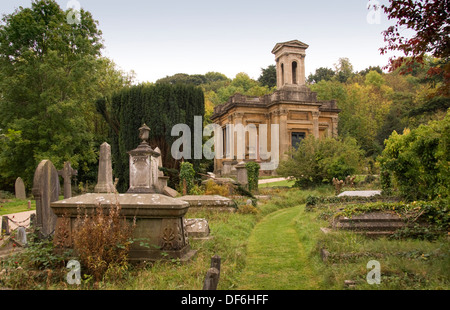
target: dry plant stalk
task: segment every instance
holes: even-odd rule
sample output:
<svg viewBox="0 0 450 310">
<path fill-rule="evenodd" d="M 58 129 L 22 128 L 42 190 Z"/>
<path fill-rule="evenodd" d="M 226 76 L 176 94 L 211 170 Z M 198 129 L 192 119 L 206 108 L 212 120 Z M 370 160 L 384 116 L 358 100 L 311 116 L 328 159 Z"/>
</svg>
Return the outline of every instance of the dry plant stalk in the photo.
<svg viewBox="0 0 450 310">
<path fill-rule="evenodd" d="M 135 220 L 132 224 L 128 223 L 124 216 L 120 215 L 121 205 L 118 203 L 107 208 L 109 212 L 105 212 L 104 208 L 99 204 L 95 210 L 94 214 L 89 215 L 85 210 L 84 216 L 79 212 L 77 219 L 77 228 L 73 235 L 74 247 L 78 253 L 81 265 L 87 268 L 87 273 L 93 276 L 96 281 L 100 281 L 108 270 L 109 267 L 118 266 L 122 267 L 127 265 L 128 255 L 131 243 L 131 239 L 135 225 Z"/>
</svg>

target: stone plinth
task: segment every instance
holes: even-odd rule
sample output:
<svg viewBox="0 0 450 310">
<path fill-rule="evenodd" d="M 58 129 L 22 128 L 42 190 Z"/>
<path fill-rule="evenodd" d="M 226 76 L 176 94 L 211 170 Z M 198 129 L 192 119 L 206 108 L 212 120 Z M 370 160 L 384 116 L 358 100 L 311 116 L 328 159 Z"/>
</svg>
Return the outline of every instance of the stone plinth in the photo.
<svg viewBox="0 0 450 310">
<path fill-rule="evenodd" d="M 151 246 L 149 247 L 140 246 L 140 242 L 135 242 L 131 247 L 129 255 L 129 261 L 147 261 L 179 259 L 182 261 L 188 261 L 195 253 L 190 247 L 187 237 L 187 233 L 184 225 L 183 218 L 189 207 L 188 203 L 159 194 L 107 194 L 92 193 L 52 203 L 51 206 L 53 211 L 58 217 L 57 225 L 67 225 L 63 217 L 70 217 L 70 223 L 68 228 L 69 232 L 64 243 L 69 247 L 73 247 L 72 230 L 75 226 L 79 209 L 83 215 L 85 211 L 89 214 L 93 214 L 99 204 L 107 208 L 112 205 L 119 203 L 121 207 L 121 213 L 127 220 L 132 221 L 136 217 L 136 226 L 134 232 L 133 238 L 139 239 Z"/>
<path fill-rule="evenodd" d="M 339 194 L 338 197 L 346 196 L 359 197 L 371 197 L 379 195 L 381 195 L 381 191 L 379 190 L 368 190 L 366 191 L 346 191 Z"/>
<path fill-rule="evenodd" d="M 387 236 L 406 226 L 407 224 L 404 219 L 395 213 L 379 212 L 373 212 L 369 213 L 365 213 L 351 216 L 351 218 L 347 217 L 338 217 L 332 221 L 332 228 L 340 230 L 348 230 L 374 237 L 381 236 Z"/>
<path fill-rule="evenodd" d="M 190 205 L 190 210 L 197 210 L 220 211 L 230 212 L 234 212 L 237 210 L 234 206 L 234 202 L 230 199 L 222 196 L 216 195 L 187 195 L 175 199 L 186 202 Z"/>
</svg>

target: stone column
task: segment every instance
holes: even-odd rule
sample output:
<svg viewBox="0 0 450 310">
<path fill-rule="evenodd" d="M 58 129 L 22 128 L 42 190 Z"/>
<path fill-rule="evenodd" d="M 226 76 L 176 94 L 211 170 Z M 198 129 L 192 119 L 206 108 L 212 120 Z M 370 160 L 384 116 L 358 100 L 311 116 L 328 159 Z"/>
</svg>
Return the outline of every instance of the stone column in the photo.
<svg viewBox="0 0 450 310">
<path fill-rule="evenodd" d="M 245 131 L 244 132 L 244 133 L 236 131 L 241 125 L 243 129 L 245 125 L 243 121 L 244 115 L 244 113 L 238 112 L 234 114 L 234 121 L 235 129 L 233 133 L 233 137 L 235 137 L 234 142 L 234 148 L 235 152 L 234 155 L 236 156 L 236 160 L 241 160 L 245 159 L 246 151 L 247 145 L 248 147 Z"/>
<path fill-rule="evenodd" d="M 289 135 L 287 125 L 287 119 L 288 113 L 287 109 L 282 108 L 279 112 L 280 136 L 280 158 L 283 160 L 288 158 L 288 154 L 284 154 L 289 150 L 290 145 L 289 140 Z"/>
<path fill-rule="evenodd" d="M 306 84 L 305 59 L 306 56 L 304 55 L 303 54 L 300 58 L 299 66 L 299 70 L 298 83 L 300 85 L 304 85 Z"/>
<path fill-rule="evenodd" d="M 337 116 L 333 116 L 332 119 L 332 137 L 337 138 L 338 136 L 338 118 Z"/>
<path fill-rule="evenodd" d="M 320 112 L 318 111 L 314 111 L 312 112 L 313 122 L 313 133 L 314 137 L 318 139 L 319 137 L 319 118 Z"/>
<path fill-rule="evenodd" d="M 98 181 L 94 191 L 97 193 L 115 193 L 115 188 L 113 182 L 112 164 L 111 157 L 111 146 L 105 142 L 100 147 L 99 165 L 98 174 Z"/>
</svg>

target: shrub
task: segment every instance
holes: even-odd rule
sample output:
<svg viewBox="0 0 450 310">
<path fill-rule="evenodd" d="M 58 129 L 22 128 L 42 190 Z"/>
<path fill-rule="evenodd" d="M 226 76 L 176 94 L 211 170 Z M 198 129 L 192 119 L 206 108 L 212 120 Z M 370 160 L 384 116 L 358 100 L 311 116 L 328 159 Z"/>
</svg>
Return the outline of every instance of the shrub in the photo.
<svg viewBox="0 0 450 310">
<path fill-rule="evenodd" d="M 180 172 L 180 186 L 183 190 L 184 186 L 183 183 L 185 180 L 186 184 L 186 188 L 187 194 L 190 194 L 194 186 L 195 171 L 192 164 L 188 162 L 183 162 L 181 163 Z"/>
<path fill-rule="evenodd" d="M 395 130 L 385 143 L 386 147 L 382 154 L 378 159 L 380 164 L 383 190 L 389 190 L 391 177 L 403 197 L 409 200 L 431 199 L 450 197 L 449 193 L 450 173 L 450 142 L 450 116 L 448 112 L 444 119 L 440 121 L 434 121 L 413 130 L 405 130 L 400 136 Z"/>
<path fill-rule="evenodd" d="M 120 215 L 121 206 L 117 203 L 116 205 L 111 205 L 108 209 L 108 215 L 100 205 L 96 209 L 94 214 L 90 215 L 86 213 L 83 215 L 79 214 L 77 219 L 78 223 L 77 228 L 74 232 L 73 237 L 74 247 L 78 254 L 81 265 L 85 267 L 88 274 L 92 276 L 96 281 L 100 281 L 108 270 L 115 267 L 126 268 L 129 250 L 132 240 L 132 236 L 134 225 L 127 222 L 125 218 Z"/>
<path fill-rule="evenodd" d="M 259 176 L 260 165 L 258 163 L 254 162 L 250 162 L 246 163 L 245 167 L 247 171 L 248 179 L 248 188 L 250 192 L 254 190 L 258 190 L 258 186 Z"/>
<path fill-rule="evenodd" d="M 358 172 L 362 163 L 363 153 L 353 138 L 347 138 L 340 140 L 328 138 L 317 139 L 311 135 L 301 141 L 297 150 L 290 150 L 288 159 L 281 162 L 276 172 L 285 177 L 293 176 L 296 181 L 296 186 L 304 188 L 319 185 L 324 183 L 331 184 L 333 177 L 343 181 L 349 175 L 353 175 Z"/>
<path fill-rule="evenodd" d="M 212 180 L 208 180 L 205 184 L 205 195 L 212 195 L 229 196 L 230 190 L 228 186 L 224 185 L 220 185 L 216 183 Z"/>
</svg>

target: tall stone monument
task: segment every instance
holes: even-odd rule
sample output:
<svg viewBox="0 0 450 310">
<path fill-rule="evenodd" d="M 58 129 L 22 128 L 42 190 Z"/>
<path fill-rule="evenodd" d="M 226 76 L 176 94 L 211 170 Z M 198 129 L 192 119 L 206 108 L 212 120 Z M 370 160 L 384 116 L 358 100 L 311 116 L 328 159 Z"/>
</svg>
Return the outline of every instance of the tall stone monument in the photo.
<svg viewBox="0 0 450 310">
<path fill-rule="evenodd" d="M 67 228 L 67 234 L 64 232 L 64 246 L 73 247 L 73 230 L 77 228 L 76 222 L 79 209 L 83 209 L 89 214 L 93 214 L 95 209 L 100 205 L 107 210 L 113 204 L 119 204 L 121 208 L 121 213 L 130 223 L 135 221 L 136 225 L 133 231 L 133 238 L 146 240 L 150 247 L 136 243 L 131 244 L 128 258 L 131 262 L 180 259 L 180 261 L 186 261 L 192 258 L 196 251 L 190 248 L 184 217 L 189 208 L 189 203 L 164 195 L 156 185 L 158 173 L 153 170 L 159 164 L 155 160 L 160 154 L 156 152 L 149 146 L 148 141 L 150 128 L 144 124 L 140 129 L 140 137 L 142 141 L 136 149 L 129 152 L 130 160 L 130 187 L 127 193 L 91 193 L 51 203 L 51 207 L 58 216 L 58 227 Z M 56 245 L 62 239 L 57 234 L 54 240 Z"/>
<path fill-rule="evenodd" d="M 18 199 L 26 199 L 26 195 L 25 186 L 23 181 L 19 176 L 16 180 L 15 185 L 15 197 Z"/>
<path fill-rule="evenodd" d="M 38 166 L 35 172 L 32 192 L 36 202 L 36 227 L 40 229 L 40 233 L 41 237 L 47 237 L 53 233 L 55 228 L 57 217 L 52 210 L 50 206 L 52 202 L 58 201 L 60 192 L 60 185 L 58 172 L 50 160 L 43 160 Z"/>
<path fill-rule="evenodd" d="M 64 180 L 64 199 L 66 199 L 72 197 L 72 189 L 71 185 L 72 177 L 78 175 L 78 171 L 72 168 L 70 162 L 65 162 L 62 170 L 59 170 L 58 173 Z"/>
<path fill-rule="evenodd" d="M 150 129 L 145 123 L 139 130 L 139 137 L 142 141 L 138 147 L 128 153 L 130 159 L 129 164 L 130 174 L 129 172 L 130 185 L 128 193 L 155 193 L 159 192 L 156 185 L 158 176 L 158 172 L 153 169 L 158 167 L 156 158 L 161 155 L 153 150 L 148 143 Z"/>
<path fill-rule="evenodd" d="M 99 163 L 98 176 L 98 181 L 95 187 L 94 191 L 97 193 L 115 193 L 115 187 L 113 183 L 112 163 L 111 158 L 111 146 L 105 142 L 100 147 Z"/>
</svg>

